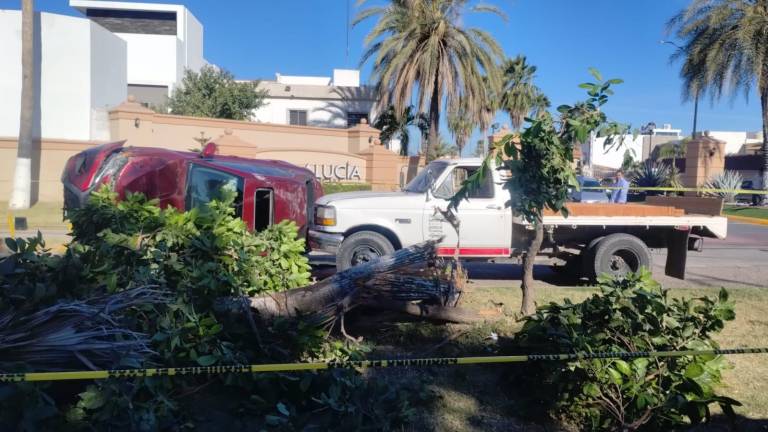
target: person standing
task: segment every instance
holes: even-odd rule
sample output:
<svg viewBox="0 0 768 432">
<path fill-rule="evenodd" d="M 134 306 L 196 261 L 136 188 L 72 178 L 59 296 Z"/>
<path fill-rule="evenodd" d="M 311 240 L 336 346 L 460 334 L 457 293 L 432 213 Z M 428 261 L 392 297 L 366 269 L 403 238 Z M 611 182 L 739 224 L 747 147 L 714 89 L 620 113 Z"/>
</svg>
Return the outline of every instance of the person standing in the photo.
<svg viewBox="0 0 768 432">
<path fill-rule="evenodd" d="M 611 203 L 626 203 L 629 186 L 629 182 L 624 178 L 622 170 L 618 170 L 616 174 L 616 180 L 612 187 L 616 188 L 611 191 Z"/>
</svg>

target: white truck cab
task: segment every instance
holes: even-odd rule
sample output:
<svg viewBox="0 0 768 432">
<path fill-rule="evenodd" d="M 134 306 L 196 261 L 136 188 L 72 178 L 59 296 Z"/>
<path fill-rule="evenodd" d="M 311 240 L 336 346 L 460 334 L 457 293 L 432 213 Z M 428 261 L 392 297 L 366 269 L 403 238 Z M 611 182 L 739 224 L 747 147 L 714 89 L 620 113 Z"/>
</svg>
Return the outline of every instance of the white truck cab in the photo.
<svg viewBox="0 0 768 432">
<path fill-rule="evenodd" d="M 521 253 L 531 231 L 524 221 L 515 217 L 506 205 L 510 195 L 503 187 L 501 171 L 492 170 L 485 183 L 460 204 L 455 214 L 458 224 L 458 230 L 451 221 L 453 214 L 446 212 L 450 199 L 468 176 L 480 168 L 482 159 L 442 159 L 433 161 L 399 192 L 353 192 L 325 195 L 316 202 L 314 223 L 308 235 L 311 248 L 336 254 L 337 269 L 341 270 L 426 240 L 443 238 L 437 249 L 440 256 L 458 256 L 463 259 L 488 259 L 514 256 Z M 578 251 L 579 271 L 586 276 L 609 272 L 618 274 L 636 270 L 641 266 L 651 267 L 649 247 L 670 249 L 675 257 L 671 272 L 668 259 L 668 274 L 683 276 L 687 249 L 700 249 L 700 237 L 724 238 L 727 230 L 727 219 L 719 216 L 646 217 L 638 216 L 578 216 L 566 218 L 559 216 L 545 216 L 544 223 L 548 234 L 542 251 L 553 256 L 568 248 Z"/>
</svg>

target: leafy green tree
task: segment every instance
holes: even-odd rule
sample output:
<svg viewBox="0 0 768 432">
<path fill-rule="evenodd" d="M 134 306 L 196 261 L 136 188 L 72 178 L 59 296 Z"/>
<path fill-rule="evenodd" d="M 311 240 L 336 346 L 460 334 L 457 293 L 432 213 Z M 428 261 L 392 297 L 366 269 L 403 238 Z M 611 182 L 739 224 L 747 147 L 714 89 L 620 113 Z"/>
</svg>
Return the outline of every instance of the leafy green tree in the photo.
<svg viewBox="0 0 768 432">
<path fill-rule="evenodd" d="M 448 114 L 448 128 L 452 135 L 458 148 L 458 155 L 461 156 L 464 147 L 468 141 L 475 126 L 475 122 L 471 118 L 465 107 L 460 105 L 459 109 L 456 111 L 450 111 Z"/>
<path fill-rule="evenodd" d="M 208 65 L 206 65 L 197 72 L 187 69 L 181 83 L 173 92 L 168 102 L 168 106 L 172 114 L 200 117 L 221 118 L 239 120 L 246 120 L 250 118 L 253 111 L 264 105 L 266 91 L 258 89 L 258 82 L 237 82 L 231 73 L 225 70 Z"/>
<path fill-rule="evenodd" d="M 488 140 L 488 129 L 491 128 L 497 112 L 500 108 L 501 99 L 500 94 L 501 94 L 500 81 L 496 82 L 487 76 L 483 76 L 482 79 L 486 89 L 487 99 L 481 108 L 478 125 L 483 137 L 483 140 Z M 486 150 L 488 145 L 484 144 L 478 148 L 483 152 L 477 156 L 485 156 L 485 148 Z"/>
<path fill-rule="evenodd" d="M 484 139 L 481 139 L 476 141 L 476 145 L 475 150 L 473 154 L 473 156 L 478 157 L 483 157 L 485 152 L 484 147 L 486 143 Z"/>
<path fill-rule="evenodd" d="M 685 99 L 696 98 L 707 91 L 713 100 L 719 99 L 725 92 L 734 96 L 741 90 L 747 96 L 754 85 L 759 93 L 763 127 L 763 185 L 768 185 L 768 0 L 694 0 L 688 7 L 677 14 L 669 22 L 669 27 L 683 43 L 682 47 L 671 56 L 673 60 L 682 59 L 681 74 L 683 81 L 683 95 Z"/>
<path fill-rule="evenodd" d="M 489 96 L 482 79 L 484 73 L 494 82 L 499 80 L 495 62 L 502 56 L 501 48 L 491 35 L 477 28 L 465 28 L 462 22 L 467 12 L 490 12 L 502 16 L 500 10 L 491 6 L 480 5 L 470 6 L 468 0 L 391 0 L 387 5 L 368 8 L 360 12 L 354 20 L 354 25 L 372 17 L 379 18 L 365 40 L 367 48 L 362 57 L 361 64 L 373 59 L 372 77 L 378 89 L 380 104 L 385 106 L 392 105 L 401 113 L 416 94 L 418 112 L 427 113 L 429 126 L 426 155 L 432 154 L 428 147 L 438 146 L 440 117 L 444 106 L 449 111 L 456 111 L 460 101 L 464 101 L 474 121 L 478 121 L 481 110 Z"/>
<path fill-rule="evenodd" d="M 503 87 L 501 95 L 501 108 L 509 114 L 512 126 L 516 131 L 522 127 L 525 117 L 530 115 L 539 116 L 550 107 L 549 98 L 533 83 L 537 67 L 528 63 L 525 56 L 518 55 L 515 59 L 506 59 L 501 67 L 503 74 Z"/>
<path fill-rule="evenodd" d="M 394 137 L 400 140 L 400 154 L 404 156 L 408 155 L 410 140 L 410 133 L 409 128 L 413 126 L 419 129 L 423 137 L 428 129 L 426 116 L 415 112 L 413 106 L 406 107 L 405 111 L 399 114 L 391 104 L 386 110 L 379 114 L 373 124 L 374 127 L 380 130 L 380 140 L 387 145 Z"/>
<path fill-rule="evenodd" d="M 432 146 L 428 148 L 427 159 L 432 160 L 437 159 L 445 157 L 452 157 L 458 155 L 458 150 L 456 146 L 450 144 L 443 136 L 439 136 L 438 142 L 436 146 Z"/>
<path fill-rule="evenodd" d="M 559 118 L 555 119 L 548 113 L 537 118 L 529 118 L 530 124 L 521 134 L 509 134 L 496 143 L 494 152 L 485 159 L 480 169 L 468 178 L 451 201 L 451 207 L 456 209 L 471 191 L 479 187 L 493 165 L 511 172 L 504 187 L 510 192 L 509 205 L 513 213 L 523 217 L 534 229 L 523 259 L 523 276 L 522 285 L 523 299 L 521 309 L 522 314 L 529 315 L 535 312 L 535 294 L 533 290 L 533 265 L 544 238 L 543 211 L 547 209 L 569 215 L 566 206 L 569 187 L 577 187 L 573 165 L 573 151 L 575 143 L 584 142 L 592 131 L 607 136 L 606 147 L 613 146 L 614 136 L 624 133 L 629 127 L 608 120 L 601 108 L 608 100 L 608 96 L 612 93 L 611 86 L 623 82 L 618 79 L 603 80 L 601 75 L 594 69 L 589 70 L 596 81 L 579 85 L 588 91 L 588 99 L 574 105 L 562 105 L 558 107 Z"/>
</svg>

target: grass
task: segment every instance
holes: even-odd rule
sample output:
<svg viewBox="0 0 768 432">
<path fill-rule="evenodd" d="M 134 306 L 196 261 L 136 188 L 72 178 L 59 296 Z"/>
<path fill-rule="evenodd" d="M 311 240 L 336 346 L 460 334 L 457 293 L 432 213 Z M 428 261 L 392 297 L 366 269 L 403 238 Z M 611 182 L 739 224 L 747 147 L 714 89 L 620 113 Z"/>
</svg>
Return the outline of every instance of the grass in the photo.
<svg viewBox="0 0 768 432">
<path fill-rule="evenodd" d="M 31 231 L 40 228 L 56 228 L 67 229 L 67 224 L 62 219 L 62 210 L 63 204 L 60 202 L 39 202 L 27 210 L 13 211 L 14 217 L 26 217 L 28 226 Z M 7 231 L 8 202 L 0 202 L 0 231 Z"/>
<path fill-rule="evenodd" d="M 60 202 L 41 202 L 36 204 L 28 210 L 17 211 L 11 212 L 15 218 L 26 217 L 27 229 L 23 232 L 19 232 L 20 227 L 16 225 L 16 237 L 26 237 L 29 232 L 33 233 L 38 230 L 43 231 L 47 247 L 52 249 L 55 252 L 62 252 L 64 244 L 70 241 L 70 237 L 66 235 L 69 229 L 68 223 L 62 220 L 62 208 L 63 204 Z M 0 202 L 0 257 L 5 256 L 8 252 L 4 243 L 4 237 L 9 234 L 8 217 L 8 202 Z"/>
<path fill-rule="evenodd" d="M 434 400 L 422 413 L 414 430 L 425 429 L 454 431 L 501 430 L 557 430 L 557 426 L 532 424 L 519 420 L 513 403 L 503 391 L 505 367 L 489 365 L 485 366 L 463 366 L 410 371 L 415 376 L 424 373 Z M 494 334 L 502 338 L 513 334 L 521 327 L 516 318 L 521 300 L 518 287 L 487 287 L 475 285 L 468 288 L 461 304 L 482 314 L 488 319 L 485 323 L 472 325 L 434 325 L 422 322 L 404 323 L 377 328 L 368 337 L 378 346 L 379 354 L 384 356 L 389 351 L 417 356 L 447 356 L 492 355 L 495 349 Z M 741 401 L 745 406 L 737 408 L 737 414 L 746 419 L 759 420 L 754 428 L 747 426 L 744 430 L 762 430 L 768 417 L 768 363 L 765 355 L 740 355 L 728 357 L 734 368 L 725 372 L 725 385 L 719 392 Z M 768 290 L 755 288 L 729 289 L 738 316 L 715 338 L 723 347 L 768 347 Z M 581 301 L 596 291 L 590 288 L 538 287 L 538 304 L 570 298 L 575 301 Z M 689 297 L 716 296 L 719 288 L 675 289 L 672 295 Z M 407 373 L 396 376 L 400 379 L 409 379 Z"/>
<path fill-rule="evenodd" d="M 371 191 L 371 185 L 367 183 L 351 183 L 329 182 L 322 183 L 323 190 L 326 195 L 334 193 L 356 191 Z"/>
<path fill-rule="evenodd" d="M 762 208 L 739 206 L 725 206 L 722 212 L 726 215 L 730 215 L 748 217 L 762 219 L 768 219 L 768 208 Z"/>
</svg>

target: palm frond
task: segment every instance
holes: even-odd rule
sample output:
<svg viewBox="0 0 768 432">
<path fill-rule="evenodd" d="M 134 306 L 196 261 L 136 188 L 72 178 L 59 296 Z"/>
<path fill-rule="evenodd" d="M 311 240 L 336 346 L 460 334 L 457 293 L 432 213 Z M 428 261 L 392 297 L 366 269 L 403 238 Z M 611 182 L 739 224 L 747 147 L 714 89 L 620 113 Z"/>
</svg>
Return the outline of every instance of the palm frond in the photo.
<svg viewBox="0 0 768 432">
<path fill-rule="evenodd" d="M 130 307 L 163 303 L 167 301 L 167 294 L 148 287 L 141 287 L 90 299 L 86 301 L 64 301 L 33 312 L 9 308 L 0 313 L 0 370 L 7 372 L 30 370 L 66 370 L 88 368 L 106 368 L 141 364 L 151 353 L 147 336 L 121 327 L 118 312 Z"/>
</svg>

